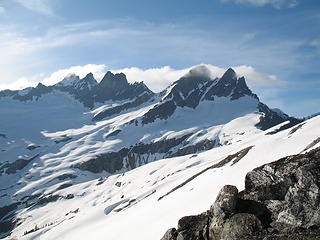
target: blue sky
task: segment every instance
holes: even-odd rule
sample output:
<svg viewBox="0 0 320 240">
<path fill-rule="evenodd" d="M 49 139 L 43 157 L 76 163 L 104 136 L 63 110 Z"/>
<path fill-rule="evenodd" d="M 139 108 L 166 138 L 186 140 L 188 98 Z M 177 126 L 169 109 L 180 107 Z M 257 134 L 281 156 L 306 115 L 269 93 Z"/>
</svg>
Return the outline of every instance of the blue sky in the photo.
<svg viewBox="0 0 320 240">
<path fill-rule="evenodd" d="M 126 72 L 132 80 L 144 80 L 154 90 L 158 90 L 165 86 L 192 66 L 204 63 L 223 69 L 235 67 L 248 78 L 248 85 L 259 95 L 260 99 L 271 107 L 278 107 L 291 115 L 303 116 L 320 111 L 320 0 L 135 0 L 0 0 L 0 67 L 1 73 L 0 88 L 20 88 L 40 82 L 49 83 L 56 81 L 70 70 L 82 75 L 91 70 L 98 78 L 108 69 Z"/>
</svg>

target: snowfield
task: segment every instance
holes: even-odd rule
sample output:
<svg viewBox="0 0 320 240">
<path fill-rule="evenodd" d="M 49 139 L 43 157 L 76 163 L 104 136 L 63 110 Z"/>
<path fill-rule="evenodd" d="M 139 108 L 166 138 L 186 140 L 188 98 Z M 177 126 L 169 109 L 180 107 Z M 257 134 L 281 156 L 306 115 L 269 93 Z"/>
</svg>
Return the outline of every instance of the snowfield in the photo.
<svg viewBox="0 0 320 240">
<path fill-rule="evenodd" d="M 65 197 L 69 194 L 74 194 L 74 199 L 64 199 L 31 208 L 27 211 L 23 208 L 16 216 L 25 220 L 8 239 L 106 239 L 160 239 L 167 229 L 175 226 L 177 222 L 182 216 L 195 214 L 207 210 L 214 201 L 217 194 L 221 187 L 226 184 L 236 185 L 240 189 L 244 189 L 244 178 L 247 172 L 254 168 L 288 155 L 304 152 L 306 147 L 320 135 L 319 123 L 320 116 L 311 119 L 298 126 L 273 134 L 268 134 L 281 126 L 275 127 L 266 131 L 253 131 L 252 123 L 258 120 L 258 116 L 254 114 L 249 114 L 232 121 L 226 125 L 216 127 L 233 143 L 197 154 L 159 160 L 137 168 L 127 172 L 111 175 L 105 173 L 103 177 L 89 173 L 78 173 L 84 175 L 79 183 L 73 182 L 72 186 L 58 191 L 53 184 L 46 192 Z M 63 165 L 49 165 L 49 157 L 46 161 L 45 172 L 53 172 L 46 178 L 42 178 L 34 182 L 30 181 L 19 192 L 28 192 L 47 181 L 53 181 L 59 170 L 67 172 Z M 241 159 L 237 159 L 236 153 L 244 149 L 250 149 Z M 25 235 L 23 234 L 36 227 L 40 229 L 36 231 Z M 39 175 L 45 169 L 34 169 Z M 207 135 L 215 133 L 214 129 L 209 129 Z M 320 146 L 318 143 L 308 150 Z M 192 177 L 203 171 L 199 176 Z M 94 180 L 83 181 L 85 178 Z M 179 184 L 180 187 L 173 191 Z M 222 161 L 224 164 L 216 164 Z"/>
</svg>

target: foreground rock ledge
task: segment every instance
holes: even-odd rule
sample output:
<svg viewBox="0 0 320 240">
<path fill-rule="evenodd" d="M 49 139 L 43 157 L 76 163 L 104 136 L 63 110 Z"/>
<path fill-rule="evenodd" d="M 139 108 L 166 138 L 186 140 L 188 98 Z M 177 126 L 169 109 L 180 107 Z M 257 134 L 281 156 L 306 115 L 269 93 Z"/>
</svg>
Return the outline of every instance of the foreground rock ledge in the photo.
<svg viewBox="0 0 320 240">
<path fill-rule="evenodd" d="M 214 203 L 208 211 L 196 216 L 187 216 L 180 219 L 177 228 L 172 228 L 167 231 L 161 240 L 195 240 L 246 239 L 269 240 L 278 239 L 303 240 L 320 239 L 320 147 L 319 147 L 307 153 L 286 157 L 272 163 L 264 165 L 255 169 L 247 174 L 245 180 L 245 190 L 241 192 L 234 186 L 228 185 L 224 186 L 220 191 Z"/>
</svg>

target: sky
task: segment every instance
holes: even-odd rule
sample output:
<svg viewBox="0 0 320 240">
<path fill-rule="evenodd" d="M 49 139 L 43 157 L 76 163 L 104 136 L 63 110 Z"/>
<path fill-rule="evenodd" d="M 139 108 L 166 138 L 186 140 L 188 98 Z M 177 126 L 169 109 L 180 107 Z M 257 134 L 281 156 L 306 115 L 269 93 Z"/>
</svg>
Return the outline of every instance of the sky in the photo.
<svg viewBox="0 0 320 240">
<path fill-rule="evenodd" d="M 227 68 L 233 67 L 239 76 L 244 75 L 250 88 L 258 95 L 261 101 L 273 108 L 279 108 L 290 115 L 300 117 L 320 112 L 320 0 L 138 0 L 0 0 L 0 89 L 21 89 L 42 82 L 48 85 L 56 83 L 69 73 L 75 73 L 82 76 L 89 72 L 93 72 L 98 81 L 106 71 L 124 72 L 130 82 L 143 81 L 154 91 L 160 91 L 187 72 L 193 66 L 204 64 L 210 68 L 213 76 L 221 76 Z"/>
</svg>

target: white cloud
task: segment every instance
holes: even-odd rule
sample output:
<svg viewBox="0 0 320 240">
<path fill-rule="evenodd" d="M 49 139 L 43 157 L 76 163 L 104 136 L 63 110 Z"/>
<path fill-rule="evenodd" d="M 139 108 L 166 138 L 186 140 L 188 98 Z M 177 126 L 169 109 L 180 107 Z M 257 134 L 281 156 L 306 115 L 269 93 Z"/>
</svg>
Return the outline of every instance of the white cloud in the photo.
<svg viewBox="0 0 320 240">
<path fill-rule="evenodd" d="M 153 68 L 144 70 L 136 67 L 127 68 L 111 71 L 117 73 L 122 72 L 126 74 L 128 81 L 132 83 L 138 81 L 138 82 L 142 81 L 152 90 L 156 92 L 159 92 L 184 75 L 187 74 L 190 68 L 182 69 L 178 70 L 174 69 L 169 66 L 164 66 L 166 67 L 157 68 Z"/>
<path fill-rule="evenodd" d="M 267 5 L 270 5 L 276 8 L 288 7 L 290 8 L 294 7 L 298 5 L 298 0 L 220 0 L 223 2 L 231 2 L 233 1 L 240 4 L 249 4 L 260 7 Z"/>
<path fill-rule="evenodd" d="M 15 90 L 20 90 L 29 87 L 35 87 L 45 76 L 45 74 L 43 73 L 39 73 L 32 76 L 18 78 L 17 80 L 7 84 L 1 84 L 0 82 L 0 90 L 6 89 Z"/>
<path fill-rule="evenodd" d="M 80 66 L 73 66 L 69 68 L 59 70 L 53 73 L 48 77 L 42 80 L 41 82 L 46 85 L 52 85 L 60 81 L 65 77 L 70 74 L 73 73 L 77 75 L 81 78 L 85 77 L 89 72 L 93 73 L 94 77 L 99 81 L 102 79 L 106 71 L 106 66 L 103 64 L 99 65 L 91 64 L 86 64 L 88 65 Z"/>
<path fill-rule="evenodd" d="M 10 84 L 0 84 L 0 90 L 8 89 L 13 90 L 20 90 L 29 87 L 35 87 L 36 85 L 36 83 L 32 82 L 31 78 L 27 78 L 23 77 L 24 78 L 20 78 L 14 82 Z"/>
<path fill-rule="evenodd" d="M 239 77 L 243 76 L 245 77 L 248 84 L 251 85 L 284 85 L 286 82 L 283 81 L 278 79 L 277 76 L 273 75 L 270 75 L 258 72 L 252 67 L 251 66 L 241 65 L 243 66 L 238 66 L 234 67 L 234 69 Z"/>
<path fill-rule="evenodd" d="M 49 4 L 49 0 L 15 0 L 24 7 L 30 10 L 44 15 L 51 16 L 55 16 L 54 12 L 50 5 Z"/>
</svg>

